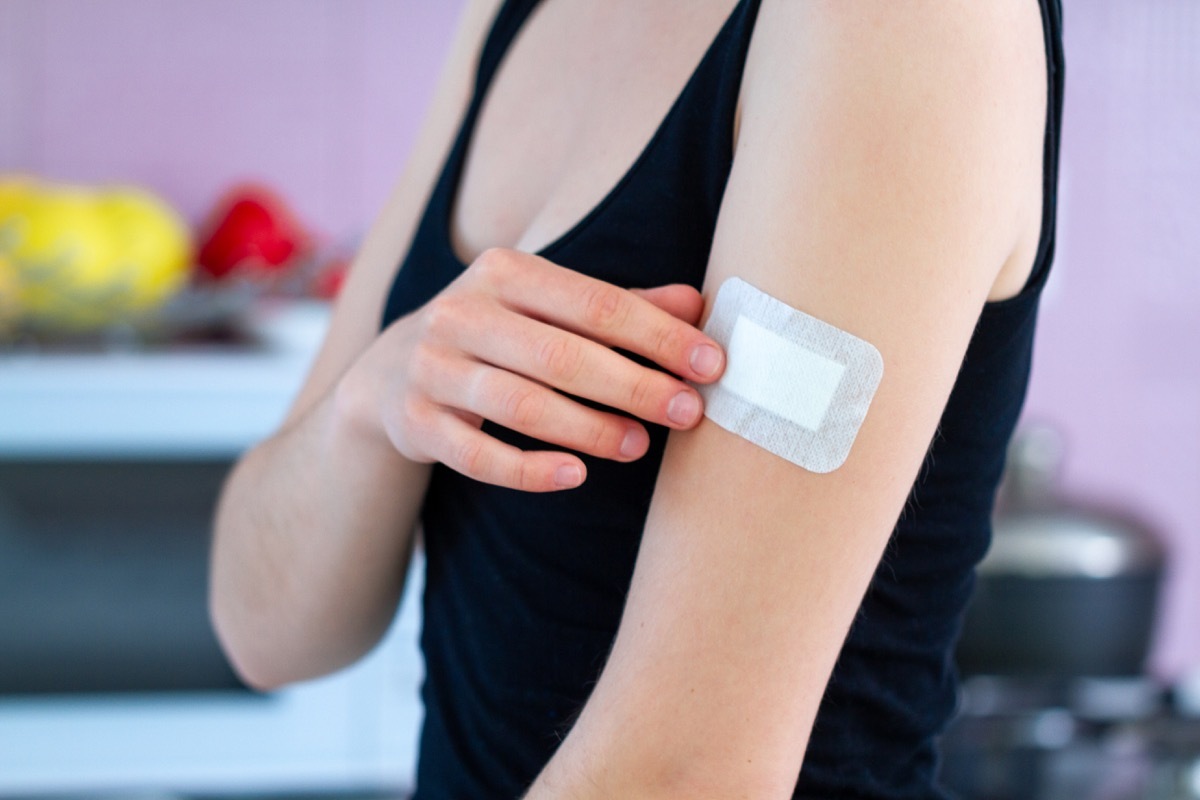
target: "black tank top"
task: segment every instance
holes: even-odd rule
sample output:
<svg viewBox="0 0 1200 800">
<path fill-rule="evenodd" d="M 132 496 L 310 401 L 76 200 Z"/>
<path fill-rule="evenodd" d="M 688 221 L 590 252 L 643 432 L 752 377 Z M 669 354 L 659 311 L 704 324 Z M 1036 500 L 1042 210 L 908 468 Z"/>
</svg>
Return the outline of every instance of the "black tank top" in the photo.
<svg viewBox="0 0 1200 800">
<path fill-rule="evenodd" d="M 516 798 L 524 791 L 551 757 L 598 677 L 616 633 L 668 431 L 648 423 L 652 446 L 643 458 L 627 464 L 582 455 L 589 478 L 579 489 L 536 495 L 485 485 L 436 464 L 421 513 L 427 569 L 421 646 L 427 663 L 416 798 Z M 796 797 L 937 798 L 935 738 L 954 711 L 957 688 L 951 653 L 978 562 L 991 542 L 990 516 L 1007 446 L 1026 393 L 1037 305 L 1053 256 L 1063 66 L 1060 0 L 1041 0 L 1049 82 L 1041 237 L 1032 274 L 1018 295 L 984 307 L 928 455 L 840 655 L 818 714 L 797 786 Z M 682 282 L 701 288 L 732 155 L 732 125 L 746 51 L 757 15 L 759 0 L 740 0 L 644 150 L 606 197 L 572 229 L 538 252 L 556 263 L 627 288 Z M 382 327 L 424 304 L 466 268 L 452 250 L 448 233 L 454 195 L 477 114 L 500 61 L 537 0 L 507 0 L 498 13 L 480 55 L 473 98 L 386 302 Z M 558 448 L 485 421 L 483 431 L 521 448 Z"/>
</svg>

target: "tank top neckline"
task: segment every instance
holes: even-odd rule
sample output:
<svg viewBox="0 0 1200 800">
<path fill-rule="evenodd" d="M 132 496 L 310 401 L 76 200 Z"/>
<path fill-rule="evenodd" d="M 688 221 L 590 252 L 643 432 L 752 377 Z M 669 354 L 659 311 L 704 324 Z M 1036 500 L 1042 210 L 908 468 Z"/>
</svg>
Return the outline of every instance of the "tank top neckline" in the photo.
<svg viewBox="0 0 1200 800">
<path fill-rule="evenodd" d="M 445 177 L 439 188 L 443 195 L 436 211 L 436 245 L 460 273 L 469 266 L 454 249 L 452 234 L 453 213 L 460 189 L 463 169 L 482 105 L 516 37 L 541 0 L 532 0 L 512 27 L 509 39 L 502 42 L 491 69 L 478 81 L 445 170 Z M 596 222 L 636 176 L 662 140 L 683 102 L 723 40 L 729 36 L 735 22 L 748 4 L 757 6 L 760 0 L 738 0 L 647 142 L 630 165 L 598 202 L 573 225 L 532 254 L 547 258 L 564 248 Z M 985 301 L 980 313 L 989 316 L 1016 313 L 1039 298 L 1048 273 L 1047 265 L 1053 256 L 1056 205 L 1046 193 L 1056 187 L 1044 186 L 1041 228 L 1033 266 L 1020 289 L 1009 297 Z M 1059 144 L 1054 128 L 1061 115 L 1062 65 L 1054 60 L 1047 17 L 1053 15 L 1046 2 L 1057 3 L 1061 0 L 1041 0 L 1050 88 L 1042 156 L 1054 164 L 1043 163 L 1043 181 L 1048 181 L 1049 169 L 1053 165 L 1056 178 Z M 751 13 L 751 22 L 758 15 Z"/>
<path fill-rule="evenodd" d="M 560 250 L 591 226 L 618 197 L 653 153 L 700 74 L 719 49 L 718 45 L 727 38 L 743 7 L 759 0 L 738 0 L 651 135 L 631 164 L 594 206 L 569 228 L 532 254 L 542 257 L 547 257 Z M 521 28 L 538 3 L 534 1 L 514 27 L 512 37 L 502 45 L 494 66 L 476 88 L 448 166 L 444 198 L 438 213 L 438 244 L 448 258 L 462 271 L 468 267 L 454 248 L 452 233 L 453 212 L 461 187 L 461 180 L 468 149 L 474 134 L 482 104 L 502 64 Z"/>
</svg>

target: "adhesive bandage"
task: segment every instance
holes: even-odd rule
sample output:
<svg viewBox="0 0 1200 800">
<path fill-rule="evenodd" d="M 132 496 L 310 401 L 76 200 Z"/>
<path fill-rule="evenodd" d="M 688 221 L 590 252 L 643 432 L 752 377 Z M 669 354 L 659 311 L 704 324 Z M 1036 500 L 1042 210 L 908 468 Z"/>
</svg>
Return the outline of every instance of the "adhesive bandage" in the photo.
<svg viewBox="0 0 1200 800">
<path fill-rule="evenodd" d="M 718 382 L 696 387 L 705 400 L 705 414 L 718 425 L 801 467 L 817 473 L 827 473 L 839 467 L 847 457 L 883 374 L 882 356 L 872 344 L 790 306 L 734 276 L 721 284 L 704 332 L 726 348 L 726 370 Z"/>
</svg>

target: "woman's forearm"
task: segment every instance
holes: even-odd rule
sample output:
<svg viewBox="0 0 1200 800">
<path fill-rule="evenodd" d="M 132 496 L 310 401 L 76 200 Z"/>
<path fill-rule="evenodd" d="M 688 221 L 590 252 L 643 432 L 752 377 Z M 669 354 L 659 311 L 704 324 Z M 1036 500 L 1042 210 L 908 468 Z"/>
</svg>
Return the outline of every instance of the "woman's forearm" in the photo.
<svg viewBox="0 0 1200 800">
<path fill-rule="evenodd" d="M 235 667 L 247 681 L 263 688 L 328 672 L 351 662 L 372 647 L 391 621 L 403 584 L 418 514 L 431 466 L 406 458 L 382 432 L 383 406 L 361 376 L 394 376 L 403 360 L 394 350 L 373 372 L 355 367 L 368 349 L 387 333 L 378 331 L 383 302 L 429 198 L 470 97 L 479 53 L 501 0 L 470 0 L 464 8 L 427 113 L 395 192 L 370 230 L 340 291 L 323 346 L 281 429 L 242 456 L 224 485 L 215 518 L 210 605 L 219 638 Z M 347 392 L 347 377 L 358 388 Z"/>
<path fill-rule="evenodd" d="M 391 621 L 401 592 L 412 547 L 416 518 L 431 466 L 407 460 L 390 445 L 354 423 L 336 389 L 317 401 L 301 418 L 245 453 L 225 481 L 215 515 L 209 604 L 219 638 L 234 667 L 249 684 L 265 689 L 330 672 L 357 659 L 377 642 Z"/>
</svg>

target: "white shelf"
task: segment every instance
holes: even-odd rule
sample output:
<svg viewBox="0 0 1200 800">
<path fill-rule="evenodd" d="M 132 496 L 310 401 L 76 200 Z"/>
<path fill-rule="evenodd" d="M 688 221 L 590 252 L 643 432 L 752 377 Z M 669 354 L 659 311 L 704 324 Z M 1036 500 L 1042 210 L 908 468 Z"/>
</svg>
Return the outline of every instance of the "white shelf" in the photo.
<svg viewBox="0 0 1200 800">
<path fill-rule="evenodd" d="M 76 796 L 125 796 L 180 792 L 235 793 L 357 788 L 403 789 L 412 787 L 421 709 L 418 693 L 422 666 L 417 647 L 422 561 L 417 555 L 398 617 L 384 641 L 367 658 L 339 673 L 263 696 L 237 692 L 112 695 L 0 697 L 0 797 L 70 793 Z M 0 459 L 155 459 L 232 458 L 275 431 L 300 386 L 328 326 L 327 303 L 272 300 L 256 305 L 245 326 L 256 346 L 216 346 L 88 353 L 0 351 Z"/>
<path fill-rule="evenodd" d="M 257 305 L 246 328 L 262 345 L 256 348 L 214 345 L 171 351 L 67 353 L 0 352 L 0 458 L 117 457 L 186 458 L 233 457 L 276 430 L 301 384 L 328 325 L 329 308 L 325 302 L 268 300 Z"/>
<path fill-rule="evenodd" d="M 75 797 L 125 797 L 186 792 L 219 794 L 333 789 L 412 790 L 422 709 L 418 693 L 423 671 L 417 645 L 423 558 L 414 558 L 400 612 L 387 636 L 368 657 L 334 675 L 288 687 L 268 696 L 237 694 L 86 695 L 70 697 L 0 697 L 0 797 L 70 794 Z"/>
</svg>

